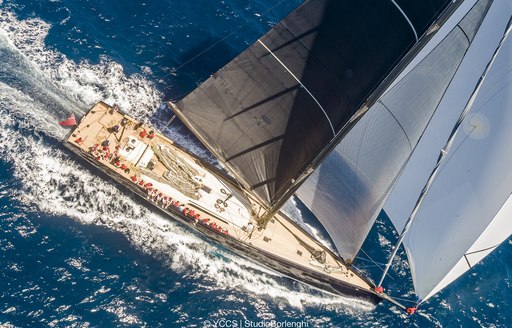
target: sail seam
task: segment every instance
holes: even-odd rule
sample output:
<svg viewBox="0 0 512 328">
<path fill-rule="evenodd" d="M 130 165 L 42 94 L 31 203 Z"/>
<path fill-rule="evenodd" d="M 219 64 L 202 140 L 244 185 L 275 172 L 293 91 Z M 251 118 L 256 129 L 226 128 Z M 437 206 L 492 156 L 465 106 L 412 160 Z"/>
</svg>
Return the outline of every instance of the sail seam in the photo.
<svg viewBox="0 0 512 328">
<path fill-rule="evenodd" d="M 470 39 L 464 30 L 460 25 L 455 26 L 458 27 L 465 37 L 469 44 L 471 44 L 472 40 L 470 40 Z"/>
<path fill-rule="evenodd" d="M 386 109 L 397 123 L 403 132 L 409 144 L 411 150 L 413 147 L 408 135 L 400 122 L 391 111 L 382 101 L 383 100 L 379 99 L 378 102 L 379 103 Z"/>
<path fill-rule="evenodd" d="M 324 114 L 329 124 L 333 134 L 335 137 L 336 133 L 335 130 L 331 121 L 327 113 L 323 107 L 316 98 L 309 90 L 293 73 L 264 43 L 260 40 L 258 38 L 258 42 L 276 59 L 288 72 L 304 89 L 312 98 L 317 104 Z"/>
<path fill-rule="evenodd" d="M 396 0 L 391 0 L 391 1 L 396 7 L 407 21 L 411 28 L 414 34 L 416 41 L 420 40 L 419 39 L 416 30 L 413 25 L 412 23 L 406 14 L 402 9 L 395 1 Z"/>
</svg>

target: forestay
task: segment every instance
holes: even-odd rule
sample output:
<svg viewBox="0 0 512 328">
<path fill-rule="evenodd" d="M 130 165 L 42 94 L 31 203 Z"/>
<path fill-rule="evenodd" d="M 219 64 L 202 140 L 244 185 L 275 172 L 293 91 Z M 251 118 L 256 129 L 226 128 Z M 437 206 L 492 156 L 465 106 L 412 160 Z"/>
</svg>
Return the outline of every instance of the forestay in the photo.
<svg viewBox="0 0 512 328">
<path fill-rule="evenodd" d="M 352 129 L 334 150 L 297 191 L 297 195 L 314 213 L 328 232 L 341 256 L 349 263 L 354 259 L 382 207 L 403 167 L 410 156 L 457 70 L 488 8 L 489 1 L 481 0 L 436 47 L 404 77 L 383 95 L 368 111 Z"/>
<path fill-rule="evenodd" d="M 344 0 L 311 0 L 304 3 L 248 49 L 237 57 L 177 104 L 174 109 L 180 118 L 236 177 L 239 182 L 265 205 L 271 207 L 289 197 L 300 177 L 334 139 L 342 133 L 355 113 L 425 31 L 449 4 L 454 5 L 451 0 L 410 1 L 398 0 L 393 1 L 371 0 L 348 1 Z"/>
</svg>

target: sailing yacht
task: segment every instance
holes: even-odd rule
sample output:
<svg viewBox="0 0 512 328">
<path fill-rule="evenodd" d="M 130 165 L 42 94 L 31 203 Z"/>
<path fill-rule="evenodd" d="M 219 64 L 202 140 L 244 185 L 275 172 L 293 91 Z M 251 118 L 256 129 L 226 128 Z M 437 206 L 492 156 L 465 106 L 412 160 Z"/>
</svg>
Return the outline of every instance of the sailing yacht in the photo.
<svg viewBox="0 0 512 328">
<path fill-rule="evenodd" d="M 405 307 L 382 288 L 383 277 L 378 285 L 357 270 L 354 260 L 376 219 L 396 185 L 402 185 L 402 175 L 432 119 L 452 89 L 452 84 L 465 65 L 473 44 L 491 23 L 498 37 L 484 61 L 488 63 L 473 83 L 468 103 L 453 109 L 462 113 L 449 137 L 449 145 L 457 144 L 456 155 L 441 158 L 442 172 L 413 183 L 432 187 L 432 192 L 416 194 L 421 199 L 426 194 L 425 206 L 411 208 L 412 214 L 406 222 L 403 211 L 392 215 L 393 223 L 401 235 L 395 250 L 403 243 L 410 261 L 416 293 L 423 302 L 457 277 L 451 271 L 464 257 L 476 263 L 488 250 L 471 257 L 472 251 L 481 248 L 481 237 L 500 210 L 504 208 L 503 193 L 510 195 L 512 184 L 503 182 L 501 190 L 489 190 L 497 176 L 494 160 L 483 166 L 468 161 L 472 147 L 482 147 L 455 137 L 479 98 L 485 108 L 485 92 L 492 93 L 497 83 L 507 90 L 507 81 L 493 75 L 500 65 L 510 65 L 504 52 L 510 49 L 508 36 L 512 7 L 507 1 L 477 0 L 469 1 L 436 0 L 425 2 L 367 0 L 361 1 L 307 0 L 247 49 L 180 101 L 168 103 L 175 114 L 217 158 L 223 169 L 208 164 L 154 129 L 124 114 L 119 108 L 100 102 L 87 113 L 64 142 L 69 149 L 159 210 L 240 255 L 296 280 L 331 293 L 357 298 L 376 304 L 385 299 L 413 314 L 415 307 Z M 496 198 L 481 213 L 486 221 L 474 226 L 450 255 L 450 261 L 438 257 L 458 232 L 455 225 L 439 234 L 426 217 L 439 213 L 440 208 L 450 208 L 442 218 L 477 217 L 466 205 L 454 208 L 451 201 L 466 204 L 487 193 Z M 294 194 L 311 210 L 327 231 L 336 248 L 331 251 L 280 210 Z M 483 188 L 474 197 L 456 185 L 466 178 Z M 491 148 L 500 146 L 508 135 L 504 132 L 494 137 L 492 129 L 485 138 Z M 483 120 L 492 126 L 500 116 L 506 117 L 506 105 Z M 446 202 L 439 204 L 437 195 L 453 185 L 460 195 L 447 193 Z M 473 165 L 467 174 L 455 181 L 456 171 L 465 165 Z M 434 253 L 426 244 L 435 235 L 440 244 Z M 504 160 L 506 154 L 493 153 L 497 160 Z M 504 92 L 495 97 L 504 100 L 508 94 Z"/>
</svg>

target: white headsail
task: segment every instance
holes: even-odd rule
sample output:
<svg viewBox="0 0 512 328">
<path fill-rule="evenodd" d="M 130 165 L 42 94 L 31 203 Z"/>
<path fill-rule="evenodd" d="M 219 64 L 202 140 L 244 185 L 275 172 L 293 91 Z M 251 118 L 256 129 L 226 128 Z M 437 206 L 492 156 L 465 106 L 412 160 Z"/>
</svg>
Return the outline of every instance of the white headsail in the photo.
<svg viewBox="0 0 512 328">
<path fill-rule="evenodd" d="M 511 205 L 507 203 L 512 192 L 512 148 L 510 144 L 512 137 L 512 67 L 512 39 L 508 38 L 502 48 L 472 106 L 470 115 L 465 119 L 463 132 L 456 137 L 452 147 L 453 151 L 440 172 L 404 241 L 410 264 L 417 295 L 422 299 L 427 299 L 442 287 L 449 282 L 445 278 L 449 273 L 451 281 L 475 264 L 482 256 L 477 256 L 480 250 L 484 256 L 491 249 L 501 243 L 512 231 L 512 224 L 505 228 L 504 234 L 499 234 L 489 238 L 489 231 L 480 239 L 487 229 L 495 230 L 492 224 L 495 217 L 500 221 L 510 214 Z M 458 267 L 455 274 L 449 272 L 462 260 L 467 265 Z"/>
<path fill-rule="evenodd" d="M 476 84 L 502 37 L 502 33 L 510 17 L 512 2 L 505 0 L 496 0 L 491 7 L 472 45 L 469 49 L 440 104 L 438 109 L 429 124 L 411 157 L 396 183 L 385 205 L 384 209 L 392 221 L 397 231 L 401 231 L 409 214 L 410 214 L 427 178 L 436 162 L 438 152 L 443 146 L 467 100 L 473 91 Z M 461 4 L 461 9 L 469 3 Z M 456 12 L 453 17 L 457 16 Z"/>
<path fill-rule="evenodd" d="M 426 300 L 462 274 L 488 254 L 512 233 L 512 225 L 509 220 L 512 213 L 512 202 L 510 198 L 512 190 L 512 148 L 508 145 L 512 139 L 512 60 L 512 39 L 507 38 L 501 46 L 469 106 L 470 111 L 454 141 L 446 161 L 441 166 L 437 177 L 432 184 L 404 240 L 404 245 L 410 262 L 416 293 L 420 299 Z M 446 117 L 452 115 L 451 126 L 464 106 L 459 96 L 464 95 L 466 103 L 503 35 L 503 31 L 510 20 L 512 13 L 512 4 L 507 1 L 496 1 L 483 24 L 480 33 L 461 68 L 440 107 L 452 113 L 438 113 Z M 401 230 L 414 202 L 404 206 L 404 200 L 419 194 L 422 184 L 416 181 L 417 191 L 411 196 L 403 184 L 407 179 L 409 186 L 412 180 L 426 180 L 429 170 L 418 170 L 426 163 L 418 164 L 427 154 L 426 149 L 433 147 L 427 143 L 436 144 L 437 138 L 428 133 L 401 178 L 388 202 L 387 211 L 397 229 Z M 435 118 L 430 126 L 432 134 L 447 136 L 448 125 L 443 129 L 435 129 L 438 122 Z M 436 151 L 431 151 L 430 166 L 435 161 Z M 463 86 L 472 80 L 476 81 L 465 90 Z M 417 179 L 410 177 L 415 168 Z M 443 146 L 438 144 L 438 150 Z"/>
</svg>

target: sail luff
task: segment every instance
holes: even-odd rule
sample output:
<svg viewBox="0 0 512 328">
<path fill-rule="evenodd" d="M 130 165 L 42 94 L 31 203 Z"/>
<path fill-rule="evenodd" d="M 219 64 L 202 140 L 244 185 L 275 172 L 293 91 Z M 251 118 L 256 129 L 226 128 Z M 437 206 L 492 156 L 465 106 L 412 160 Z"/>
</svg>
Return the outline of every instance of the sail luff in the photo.
<svg viewBox="0 0 512 328">
<path fill-rule="evenodd" d="M 446 157 L 447 152 L 441 150 L 437 163 L 435 167 L 423 189 L 409 217 L 400 233 L 399 238 L 393 248 L 393 250 L 387 262 L 381 277 L 377 285 L 381 286 L 396 256 L 397 252 L 405 237 L 420 207 L 423 202 L 426 195 L 431 185 L 438 173 L 438 170 L 442 161 Z"/>
<path fill-rule="evenodd" d="M 478 95 L 484 81 L 501 48 L 512 30 L 511 21 L 512 23 L 512 18 L 511 18 L 503 35 L 500 42 L 494 52 L 490 60 L 487 64 L 472 93 L 455 124 L 444 146 L 440 151 L 437 162 L 430 175 L 411 213 L 406 222 L 398 240 L 388 261 L 385 269 L 378 285 L 382 285 L 388 271 L 396 255 L 398 249 L 402 243 L 414 220 L 426 196 L 439 173 L 439 170 L 445 159 L 449 153 L 462 123 L 473 106 L 475 100 Z"/>
</svg>

